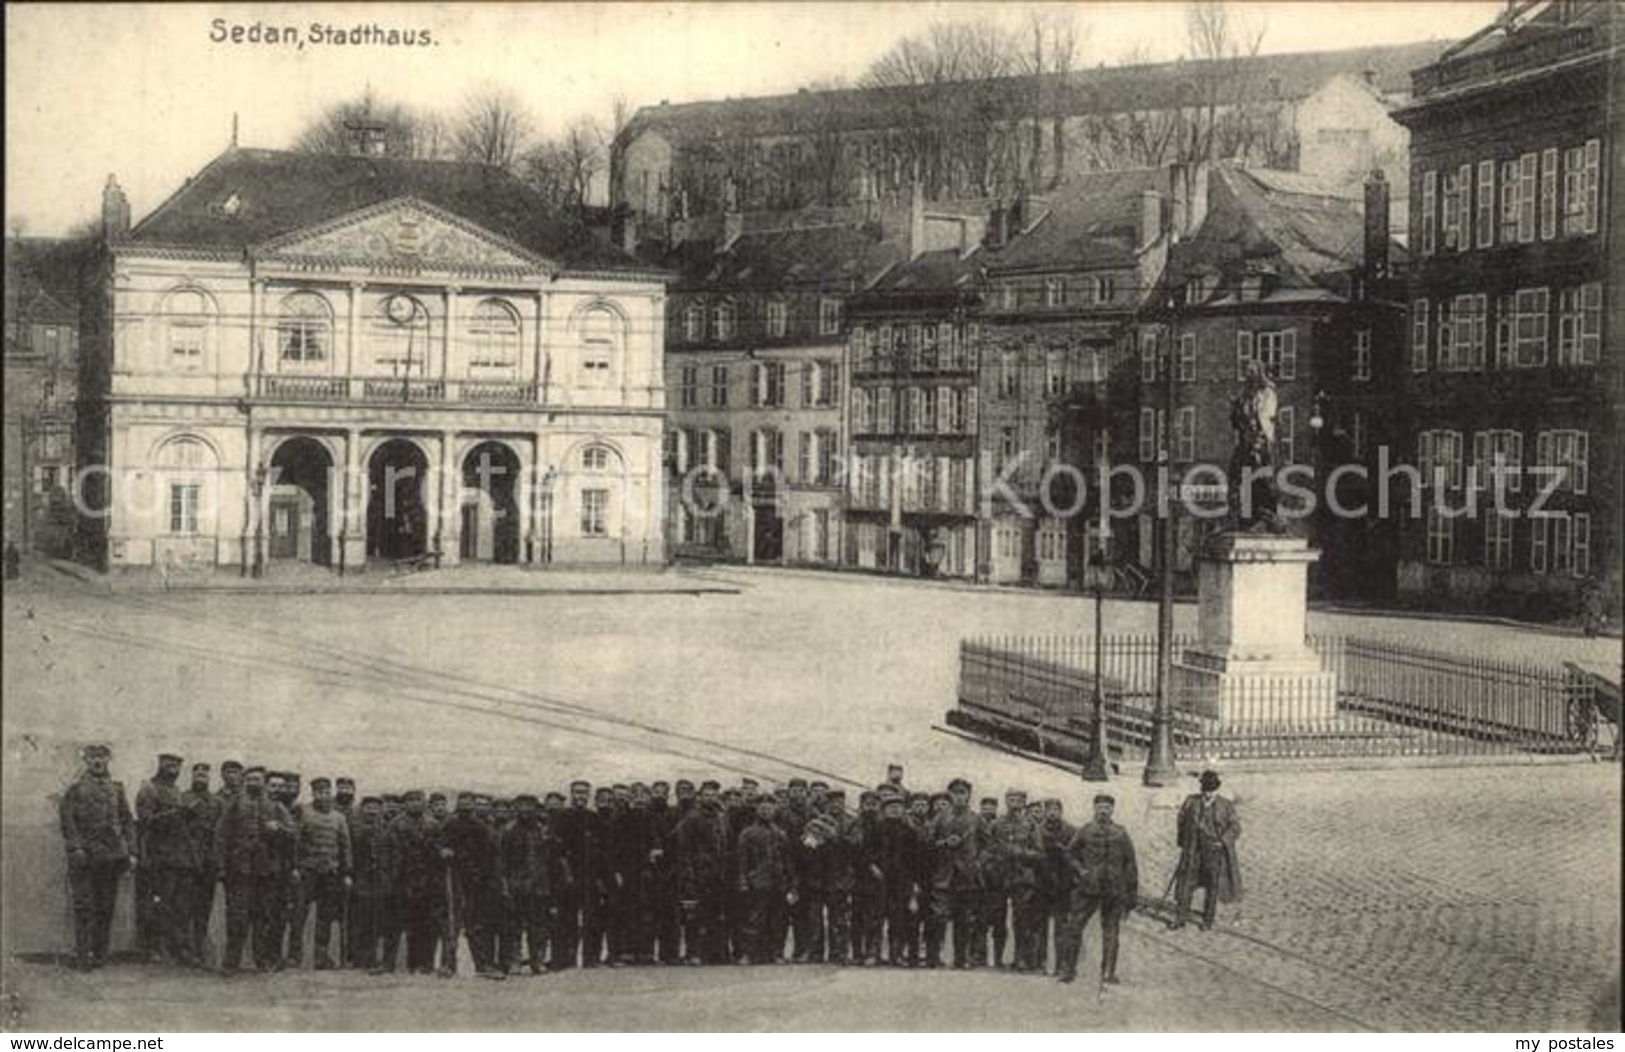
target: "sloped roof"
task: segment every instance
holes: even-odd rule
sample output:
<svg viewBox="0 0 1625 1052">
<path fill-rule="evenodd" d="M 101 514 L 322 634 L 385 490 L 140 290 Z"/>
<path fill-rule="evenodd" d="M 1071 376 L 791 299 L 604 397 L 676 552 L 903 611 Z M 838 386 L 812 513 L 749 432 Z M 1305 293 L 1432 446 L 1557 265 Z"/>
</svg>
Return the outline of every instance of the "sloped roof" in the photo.
<svg viewBox="0 0 1625 1052">
<path fill-rule="evenodd" d="M 93 253 L 93 242 L 82 238 L 7 237 L 5 245 L 6 300 L 8 310 L 16 310 L 19 316 L 41 321 L 77 325 L 83 268 Z"/>
<path fill-rule="evenodd" d="M 836 286 L 856 290 L 902 258 L 901 247 L 856 225 L 836 225 L 747 232 L 736 239 L 731 246 L 719 253 L 692 252 L 675 257 L 668 263 L 680 269 L 682 286 L 694 289 L 788 288 L 799 285 Z"/>
<path fill-rule="evenodd" d="M 232 148 L 214 159 L 130 231 L 128 243 L 223 249 L 243 249 L 393 199 L 410 196 L 436 206 L 568 268 L 615 271 L 647 271 L 647 266 L 593 236 L 585 226 L 554 217 L 546 205 L 511 174 L 496 167 L 466 163 Z M 234 196 L 237 204 L 229 214 L 224 204 Z"/>
<path fill-rule="evenodd" d="M 1373 73 L 1377 90 L 1389 96 L 1408 96 L 1411 70 L 1435 62 L 1449 41 L 1428 41 L 1411 44 L 1251 56 L 1228 65 L 1222 60 L 1182 61 L 1077 71 L 1048 77 L 1056 109 L 1067 114 L 1106 113 L 1192 105 L 1191 86 L 1212 82 L 1218 87 L 1220 104 L 1234 102 L 1238 95 L 1266 100 L 1296 100 L 1308 96 L 1336 75 Z M 646 130 L 658 130 L 678 140 L 706 137 L 722 130 L 750 135 L 782 134 L 819 129 L 850 131 L 895 127 L 917 120 L 921 108 L 942 91 L 972 93 L 989 102 L 1028 105 L 1032 90 L 1031 77 L 1008 77 L 989 80 L 886 88 L 860 88 L 641 107 L 622 135 L 630 138 Z"/>
<path fill-rule="evenodd" d="M 1194 264 L 1244 261 L 1273 270 L 1277 278 L 1269 300 L 1335 299 L 1342 277 L 1361 264 L 1364 247 L 1363 206 L 1328 192 L 1278 189 L 1253 171 L 1222 165 L 1211 169 L 1208 213 L 1198 232 L 1183 245 L 1184 258 Z"/>
<path fill-rule="evenodd" d="M 991 272 L 1059 267 L 1122 266 L 1134 263 L 1139 235 L 1142 193 L 1146 190 L 1165 191 L 1168 170 L 1152 168 L 1088 173 L 1070 178 L 1046 196 L 1048 208 L 1026 232 L 1013 232 L 1003 250 L 988 253 L 983 262 Z"/>
</svg>

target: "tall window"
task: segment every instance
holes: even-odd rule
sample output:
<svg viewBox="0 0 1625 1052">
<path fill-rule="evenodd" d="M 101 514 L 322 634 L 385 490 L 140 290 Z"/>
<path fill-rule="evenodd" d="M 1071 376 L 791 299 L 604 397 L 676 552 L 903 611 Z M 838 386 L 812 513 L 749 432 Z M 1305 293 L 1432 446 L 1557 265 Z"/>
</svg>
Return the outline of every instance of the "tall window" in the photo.
<svg viewBox="0 0 1625 1052">
<path fill-rule="evenodd" d="M 214 452 L 201 440 L 186 435 L 168 440 L 158 451 L 155 460 L 157 482 L 166 488 L 168 500 L 168 534 L 187 536 L 203 533 L 204 508 L 203 503 L 208 490 L 207 484 L 219 465 Z"/>
<path fill-rule="evenodd" d="M 1179 338 L 1178 351 L 1177 380 L 1181 382 L 1194 382 L 1196 378 L 1197 348 L 1197 338 L 1195 333 L 1184 333 Z"/>
<path fill-rule="evenodd" d="M 1001 396 L 1007 398 L 1015 396 L 1019 389 L 1019 375 L 1017 354 L 1013 351 L 1005 351 L 1000 357 L 999 389 Z"/>
<path fill-rule="evenodd" d="M 1585 576 L 1591 573 L 1590 515 L 1584 514 L 1548 513 L 1531 518 L 1531 571 L 1543 574 Z"/>
<path fill-rule="evenodd" d="M 1529 243 L 1535 240 L 1537 213 L 1538 154 L 1532 152 L 1521 155 L 1518 161 L 1518 187 L 1517 240 L 1521 243 Z"/>
<path fill-rule="evenodd" d="M 1296 330 L 1283 331 L 1257 333 L 1255 339 L 1255 351 L 1257 359 L 1266 369 L 1271 377 L 1280 381 L 1290 381 L 1295 379 L 1297 352 Z"/>
<path fill-rule="evenodd" d="M 771 472 L 783 472 L 783 434 L 775 429 L 767 428 L 754 431 L 751 435 L 752 457 L 752 472 L 759 476 Z"/>
<path fill-rule="evenodd" d="M 1429 302 L 1427 298 L 1417 298 L 1412 305 L 1412 327 L 1411 366 L 1413 372 L 1426 372 L 1428 367 Z"/>
<path fill-rule="evenodd" d="M 1590 283 L 1560 290 L 1557 365 L 1595 365 L 1600 357 L 1601 343 L 1602 283 Z"/>
<path fill-rule="evenodd" d="M 477 304 L 469 321 L 468 330 L 470 342 L 469 365 L 475 368 L 513 370 L 519 365 L 520 349 L 520 320 L 517 313 L 510 305 L 494 299 L 486 299 Z"/>
<path fill-rule="evenodd" d="M 1559 152 L 1555 147 L 1545 149 L 1540 156 L 1539 213 L 1540 238 L 1548 241 L 1557 235 L 1558 199 L 1558 164 Z"/>
<path fill-rule="evenodd" d="M 203 367 L 209 329 L 212 322 L 212 308 L 204 294 L 195 290 L 181 290 L 170 295 L 166 303 L 166 333 L 171 368 L 194 371 Z"/>
<path fill-rule="evenodd" d="M 1587 493 L 1589 482 L 1589 432 L 1574 430 L 1554 430 L 1538 432 L 1536 453 L 1538 486 L 1545 486 L 1555 474 L 1559 489 L 1582 495 Z"/>
<path fill-rule="evenodd" d="M 1371 339 L 1372 333 L 1370 329 L 1356 330 L 1353 353 L 1352 380 L 1362 382 L 1372 379 Z"/>
<path fill-rule="evenodd" d="M 1482 294 L 1456 296 L 1451 304 L 1453 308 L 1448 314 L 1444 312 L 1445 302 L 1440 303 L 1438 368 L 1443 371 L 1480 370 L 1485 364 L 1487 324 L 1486 311 L 1486 297 Z"/>
<path fill-rule="evenodd" d="M 825 297 L 820 300 L 819 315 L 819 331 L 821 335 L 838 335 L 841 327 L 841 300 L 831 297 Z"/>
<path fill-rule="evenodd" d="M 1461 223 L 1461 196 L 1469 188 L 1464 186 L 1457 171 L 1445 171 L 1441 179 L 1441 188 L 1442 214 L 1441 218 L 1442 234 L 1442 245 L 1445 250 L 1458 250 L 1465 247 L 1468 239 Z"/>
<path fill-rule="evenodd" d="M 1493 570 L 1509 570 L 1512 565 L 1515 517 L 1505 510 L 1495 509 L 1486 514 L 1484 519 L 1485 533 L 1484 547 L 1486 567 Z"/>
<path fill-rule="evenodd" d="M 684 336 L 687 342 L 698 342 L 704 339 L 704 326 L 705 312 L 703 306 L 697 303 L 690 303 L 685 309 L 683 314 Z"/>
<path fill-rule="evenodd" d="M 608 515 L 610 490 L 602 488 L 587 488 L 582 490 L 580 507 L 581 515 L 581 534 L 586 537 L 603 537 L 608 535 Z"/>
<path fill-rule="evenodd" d="M 282 362 L 296 364 L 325 362 L 331 354 L 332 314 L 325 298 L 313 292 L 299 291 L 284 297 L 280 304 L 277 325 L 279 357 Z"/>
<path fill-rule="evenodd" d="M 787 304 L 782 300 L 770 300 L 766 306 L 766 321 L 767 335 L 771 338 L 782 338 L 787 334 L 788 311 Z"/>
<path fill-rule="evenodd" d="M 1546 364 L 1549 322 L 1549 292 L 1547 288 L 1517 289 L 1514 300 L 1513 348 L 1515 365 L 1522 367 L 1542 366 Z"/>
<path fill-rule="evenodd" d="M 620 326 L 618 317 L 605 307 L 595 307 L 588 310 L 582 321 L 582 382 L 588 386 L 608 386 L 611 382 L 613 364 L 618 356 Z"/>
<path fill-rule="evenodd" d="M 1153 408 L 1143 406 L 1139 412 L 1138 438 L 1139 442 L 1139 460 L 1143 463 L 1152 463 L 1157 460 L 1160 446 L 1161 429 L 1159 425 L 1159 412 Z"/>
<path fill-rule="evenodd" d="M 1290 406 L 1283 406 L 1278 409 L 1276 422 L 1277 438 L 1277 449 L 1280 463 L 1287 465 L 1296 464 L 1296 441 L 1295 408 Z"/>
<path fill-rule="evenodd" d="M 713 338 L 718 341 L 727 341 L 733 339 L 735 332 L 735 307 L 730 301 L 720 301 L 713 306 Z"/>
<path fill-rule="evenodd" d="M 1518 492 L 1522 490 L 1523 458 L 1523 435 L 1519 431 L 1502 429 L 1479 432 L 1474 435 L 1474 480 L 1477 488 L 1486 489 L 1493 493 Z"/>
<path fill-rule="evenodd" d="M 726 407 L 728 403 L 728 367 L 724 365 L 714 365 L 711 370 L 710 405 L 714 407 Z"/>
<path fill-rule="evenodd" d="M 1154 383 L 1161 372 L 1158 337 L 1155 331 L 1145 329 L 1140 333 L 1139 344 L 1140 378 L 1143 383 Z"/>
<path fill-rule="evenodd" d="M 1495 171 L 1496 163 L 1492 160 L 1479 161 L 1477 169 L 1477 247 L 1486 248 L 1493 246 L 1496 215 Z"/>
<path fill-rule="evenodd" d="M 1515 362 L 1514 351 L 1514 301 L 1512 296 L 1503 294 L 1496 297 L 1495 332 L 1495 368 L 1512 368 Z"/>
<path fill-rule="evenodd" d="M 1438 182 L 1438 172 L 1429 170 L 1422 172 L 1420 198 L 1421 203 L 1419 220 L 1420 226 L 1419 247 L 1422 255 L 1432 255 L 1436 249 L 1437 198 Z"/>
<path fill-rule="evenodd" d="M 1444 430 L 1422 431 L 1418 436 L 1418 449 L 1417 466 L 1421 475 L 1421 483 L 1424 487 L 1461 488 L 1463 481 L 1463 440 L 1460 432 Z"/>
<path fill-rule="evenodd" d="M 1596 233 L 1599 205 L 1599 184 L 1600 142 L 1594 139 L 1564 151 L 1563 234 L 1567 236 Z"/>
<path fill-rule="evenodd" d="M 1045 307 L 1059 307 L 1065 305 L 1065 290 L 1063 281 L 1058 278 L 1047 278 L 1044 283 Z"/>
<path fill-rule="evenodd" d="M 757 362 L 752 365 L 752 405 L 762 407 L 778 407 L 784 405 L 785 397 L 785 366 L 783 362 Z"/>
<path fill-rule="evenodd" d="M 1049 351 L 1046 356 L 1046 394 L 1051 397 L 1056 397 L 1062 394 L 1065 388 L 1065 360 L 1063 352 L 1057 351 Z"/>
<path fill-rule="evenodd" d="M 1176 414 L 1175 459 L 1187 463 L 1194 462 L 1196 458 L 1196 410 L 1194 406 L 1180 407 Z"/>
<path fill-rule="evenodd" d="M 1426 515 L 1426 530 L 1427 562 L 1436 565 L 1450 565 L 1453 559 L 1453 534 L 1454 520 L 1443 514 L 1440 508 L 1435 504 L 1428 507 Z"/>
<path fill-rule="evenodd" d="M 680 371 L 679 396 L 680 408 L 694 408 L 698 402 L 698 377 L 699 369 L 695 366 L 683 366 Z"/>
</svg>

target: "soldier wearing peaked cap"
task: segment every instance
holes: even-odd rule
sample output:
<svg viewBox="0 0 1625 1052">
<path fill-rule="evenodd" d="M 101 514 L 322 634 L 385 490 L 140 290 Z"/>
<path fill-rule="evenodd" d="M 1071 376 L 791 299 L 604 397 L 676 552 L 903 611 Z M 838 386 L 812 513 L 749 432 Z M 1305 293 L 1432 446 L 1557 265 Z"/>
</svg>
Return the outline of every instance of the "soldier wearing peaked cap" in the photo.
<svg viewBox="0 0 1625 1052">
<path fill-rule="evenodd" d="M 1123 917 L 1137 907 L 1138 875 L 1134 846 L 1126 830 L 1112 821 L 1115 801 L 1109 794 L 1097 794 L 1094 799 L 1094 819 L 1080 828 L 1065 849 L 1065 857 L 1072 874 L 1072 890 L 1064 936 L 1058 947 L 1058 981 L 1065 983 L 1075 980 L 1084 929 L 1097 912 L 1101 915 L 1102 943 L 1101 983 L 1116 984 L 1120 924 Z"/>
<path fill-rule="evenodd" d="M 213 833 L 223 806 L 220 798 L 210 792 L 210 764 L 198 762 L 192 766 L 191 786 L 182 796 L 182 805 L 186 812 L 186 832 L 190 847 L 190 865 L 186 910 L 189 926 L 189 944 L 192 955 L 200 964 L 204 959 L 207 948 L 208 929 L 213 908 L 217 866 L 213 854 Z"/>
<path fill-rule="evenodd" d="M 226 891 L 226 946 L 221 970 L 229 976 L 237 971 L 249 933 L 253 931 L 255 964 L 265 971 L 281 966 L 281 876 L 280 861 L 294 837 L 294 822 L 283 806 L 268 792 L 266 770 L 256 766 L 244 770 L 242 792 L 227 799 L 216 828 L 213 855 Z"/>
<path fill-rule="evenodd" d="M 307 917 L 313 907 L 316 913 L 313 940 L 313 968 L 326 971 L 337 965 L 328 952 L 333 925 L 342 923 L 346 896 L 352 884 L 353 848 L 348 821 L 333 806 L 330 779 L 316 778 L 310 783 L 312 802 L 299 821 L 295 857 L 295 886 L 299 893 L 291 922 L 294 958 L 302 959 L 302 936 Z"/>
<path fill-rule="evenodd" d="M 133 819 L 122 784 L 110 778 L 111 749 L 94 744 L 83 750 L 84 770 L 63 794 L 60 809 L 60 825 L 68 857 L 68 873 L 75 928 L 75 965 L 80 968 L 96 968 L 105 963 L 109 948 L 111 924 L 120 874 L 136 861 Z"/>
<path fill-rule="evenodd" d="M 184 804 L 178 781 L 184 760 L 179 755 L 160 754 L 156 773 L 138 789 L 135 811 L 141 863 L 137 870 L 138 929 L 143 937 L 143 948 L 153 960 L 163 955 L 180 964 L 194 964 L 188 908 L 195 860 L 192 841 L 188 828 L 189 813 Z"/>
<path fill-rule="evenodd" d="M 494 923 L 501 895 L 501 866 L 499 841 L 490 821 L 489 806 L 474 793 L 458 794 L 456 809 L 442 826 L 447 845 L 452 852 L 452 877 L 458 917 L 466 935 L 477 975 L 493 977 L 502 974 L 497 955 L 498 932 Z"/>
<path fill-rule="evenodd" d="M 980 862 L 986 838 L 983 822 L 969 807 L 971 787 L 966 779 L 956 778 L 949 784 L 949 806 L 932 817 L 926 836 L 932 855 L 932 898 L 926 933 L 927 967 L 941 967 L 943 941 L 951 923 L 955 968 L 969 968 L 975 962 L 975 946 L 986 939 L 981 929 L 977 898 L 980 887 Z"/>
<path fill-rule="evenodd" d="M 427 813 L 425 793 L 414 789 L 403 796 L 403 811 L 390 826 L 392 861 L 395 867 L 393 892 L 397 923 L 406 927 L 407 967 L 414 972 L 428 974 L 436 971 L 434 952 L 437 933 L 443 931 L 447 922 L 446 866 L 449 856 L 441 828 Z M 449 957 L 441 963 L 440 974 L 445 978 L 455 973 L 454 960 Z"/>
</svg>

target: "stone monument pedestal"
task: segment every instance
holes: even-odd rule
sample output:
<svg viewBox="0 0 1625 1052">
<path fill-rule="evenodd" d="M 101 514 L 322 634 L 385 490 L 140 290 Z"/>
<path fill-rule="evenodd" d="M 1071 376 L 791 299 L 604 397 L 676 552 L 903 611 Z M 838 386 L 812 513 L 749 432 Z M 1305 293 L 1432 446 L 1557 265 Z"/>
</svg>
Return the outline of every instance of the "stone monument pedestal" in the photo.
<svg viewBox="0 0 1625 1052">
<path fill-rule="evenodd" d="M 1178 706 L 1225 725 L 1302 724 L 1336 717 L 1336 673 L 1324 670 L 1318 656 L 1306 645 L 1307 569 L 1320 555 L 1301 538 L 1265 534 L 1223 533 L 1213 538 L 1205 548 L 1198 566 L 1199 642 L 1174 663 L 1173 682 Z"/>
</svg>

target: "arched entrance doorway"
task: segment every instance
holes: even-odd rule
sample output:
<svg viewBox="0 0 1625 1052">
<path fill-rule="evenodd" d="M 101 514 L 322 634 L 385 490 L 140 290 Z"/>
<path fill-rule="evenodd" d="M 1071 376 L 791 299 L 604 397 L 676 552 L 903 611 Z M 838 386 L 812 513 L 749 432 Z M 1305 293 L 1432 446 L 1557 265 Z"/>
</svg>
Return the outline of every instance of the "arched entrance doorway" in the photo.
<svg viewBox="0 0 1625 1052">
<path fill-rule="evenodd" d="M 472 448 L 464 458 L 462 470 L 463 500 L 461 511 L 460 558 L 464 560 L 511 564 L 520 561 L 520 520 L 517 494 L 520 466 L 517 454 L 505 444 L 497 441 L 485 441 Z"/>
<path fill-rule="evenodd" d="M 377 447 L 368 461 L 367 552 L 369 557 L 400 559 L 421 555 L 428 550 L 429 516 L 425 502 L 428 474 L 427 457 L 415 443 L 402 439 L 392 439 Z"/>
<path fill-rule="evenodd" d="M 292 560 L 330 567 L 333 561 L 331 530 L 332 503 L 331 496 L 333 458 L 322 443 L 308 436 L 296 436 L 281 442 L 275 449 L 270 463 L 271 487 L 265 510 L 266 554 L 271 560 Z"/>
</svg>

